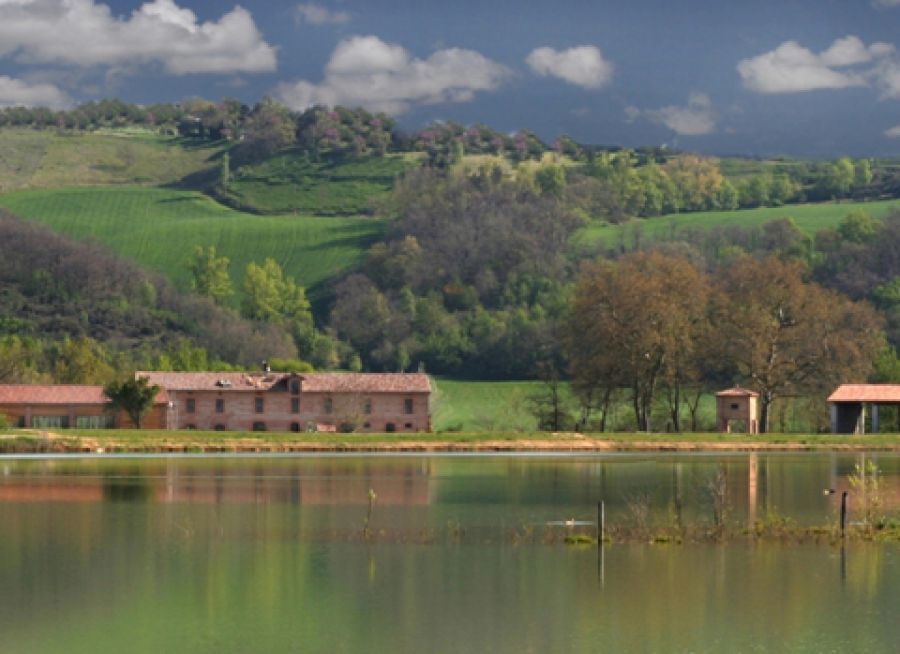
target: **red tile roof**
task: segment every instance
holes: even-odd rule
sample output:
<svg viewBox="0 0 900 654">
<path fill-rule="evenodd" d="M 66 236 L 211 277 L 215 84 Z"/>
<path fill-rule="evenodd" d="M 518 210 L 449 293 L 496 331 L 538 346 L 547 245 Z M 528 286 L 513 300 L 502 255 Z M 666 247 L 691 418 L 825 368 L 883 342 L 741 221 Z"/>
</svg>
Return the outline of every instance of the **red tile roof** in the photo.
<svg viewBox="0 0 900 654">
<path fill-rule="evenodd" d="M 715 393 L 717 397 L 759 397 L 758 393 L 751 390 L 738 387 L 735 387 Z"/>
<path fill-rule="evenodd" d="M 54 385 L 14 384 L 12 385 L 0 385 L 0 404 L 65 405 L 96 405 L 108 403 L 108 399 L 103 392 L 103 387 L 98 385 Z M 168 402 L 164 389 L 156 398 L 156 404 Z"/>
<path fill-rule="evenodd" d="M 413 393 L 428 393 L 431 389 L 428 375 L 421 373 L 303 373 L 295 376 L 301 378 L 301 389 L 306 392 Z M 150 382 L 170 391 L 193 391 L 206 390 L 229 391 L 251 391 L 268 390 L 280 382 L 295 375 L 290 373 L 238 372 L 162 372 L 140 371 L 135 375 L 149 378 Z"/>
<path fill-rule="evenodd" d="M 894 384 L 842 384 L 828 398 L 828 402 L 869 402 L 900 403 L 900 385 Z"/>
</svg>

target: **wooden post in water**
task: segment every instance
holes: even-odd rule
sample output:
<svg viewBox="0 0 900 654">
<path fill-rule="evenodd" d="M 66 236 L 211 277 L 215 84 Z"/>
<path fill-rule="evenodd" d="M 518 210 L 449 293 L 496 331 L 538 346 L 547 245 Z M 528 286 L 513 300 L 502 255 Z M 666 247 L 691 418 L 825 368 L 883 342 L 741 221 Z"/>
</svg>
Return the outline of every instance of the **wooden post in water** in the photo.
<svg viewBox="0 0 900 654">
<path fill-rule="evenodd" d="M 841 499 L 840 522 L 840 527 L 841 537 L 844 538 L 845 536 L 846 519 L 847 511 L 847 500 L 848 492 L 843 490 Z"/>
<path fill-rule="evenodd" d="M 597 536 L 598 547 L 602 547 L 605 534 L 605 503 L 601 500 L 598 504 Z"/>
</svg>

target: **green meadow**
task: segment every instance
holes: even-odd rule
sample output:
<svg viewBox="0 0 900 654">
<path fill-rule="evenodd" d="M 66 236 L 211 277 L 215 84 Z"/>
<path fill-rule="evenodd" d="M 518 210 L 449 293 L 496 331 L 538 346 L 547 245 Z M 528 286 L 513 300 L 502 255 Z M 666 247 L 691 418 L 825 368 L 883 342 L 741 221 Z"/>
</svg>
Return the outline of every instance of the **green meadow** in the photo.
<svg viewBox="0 0 900 654">
<path fill-rule="evenodd" d="M 185 264 L 196 245 L 215 245 L 220 254 L 230 257 L 232 278 L 239 288 L 247 264 L 272 257 L 302 285 L 312 288 L 357 264 L 367 248 L 384 234 L 384 222 L 373 219 L 341 217 L 291 216 L 263 216 L 247 214 L 223 206 L 199 192 L 146 187 L 121 186 L 111 187 L 47 189 L 19 191 L 0 196 L 0 205 L 24 218 L 44 223 L 62 234 L 79 239 L 94 239 L 115 251 L 186 286 L 189 277 Z"/>
<path fill-rule="evenodd" d="M 314 213 L 318 215 L 355 215 L 371 213 L 373 200 L 387 195 L 392 188 L 396 177 L 409 167 L 408 159 L 401 155 L 344 160 L 336 158 L 316 162 L 294 150 L 274 156 L 257 165 L 240 167 L 233 174 L 222 197 L 230 205 L 264 213 Z"/>
<path fill-rule="evenodd" d="M 715 211 L 673 214 L 653 218 L 637 219 L 618 225 L 600 223 L 584 228 L 578 235 L 579 242 L 586 246 L 598 246 L 613 247 L 623 242 L 627 246 L 632 245 L 637 237 L 646 237 L 673 239 L 689 230 L 734 226 L 746 228 L 757 227 L 768 221 L 790 217 L 802 231 L 811 236 L 821 229 L 835 226 L 850 212 L 860 210 L 879 220 L 893 210 L 900 210 L 900 199 L 886 201 L 862 202 L 849 201 L 809 204 L 800 204 L 733 211 Z"/>
<path fill-rule="evenodd" d="M 121 184 L 167 185 L 212 170 L 222 149 L 221 144 L 196 144 L 178 139 L 126 132 L 92 133 L 58 133 L 50 130 L 2 129 L 0 133 L 0 192 L 29 188 L 48 188 Z"/>
</svg>

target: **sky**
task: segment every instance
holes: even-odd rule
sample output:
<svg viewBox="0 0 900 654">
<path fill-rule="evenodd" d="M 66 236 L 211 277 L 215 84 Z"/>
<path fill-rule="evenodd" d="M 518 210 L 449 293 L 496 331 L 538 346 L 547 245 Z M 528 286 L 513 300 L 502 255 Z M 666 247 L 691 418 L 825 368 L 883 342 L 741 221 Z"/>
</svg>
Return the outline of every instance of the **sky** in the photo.
<svg viewBox="0 0 900 654">
<path fill-rule="evenodd" d="M 434 121 L 480 122 L 504 132 L 530 128 L 547 142 L 564 133 L 583 143 L 634 147 L 660 145 L 719 155 L 834 157 L 900 155 L 900 0 L 555 0 L 315 0 L 241 0 L 240 4 L 209 0 L 0 0 L 0 107 L 24 104 L 62 108 L 110 96 L 137 103 L 176 102 L 189 97 L 234 98 L 251 104 L 268 95 L 299 111 L 314 104 L 358 106 L 395 115 L 401 127 L 414 130 Z"/>
</svg>

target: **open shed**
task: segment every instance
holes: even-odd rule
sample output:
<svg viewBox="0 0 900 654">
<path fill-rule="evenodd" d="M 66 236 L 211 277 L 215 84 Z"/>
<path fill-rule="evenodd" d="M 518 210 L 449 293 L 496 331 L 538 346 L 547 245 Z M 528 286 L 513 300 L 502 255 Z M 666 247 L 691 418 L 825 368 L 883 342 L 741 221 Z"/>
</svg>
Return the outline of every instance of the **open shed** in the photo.
<svg viewBox="0 0 900 654">
<path fill-rule="evenodd" d="M 858 434 L 865 434 L 865 423 L 867 409 L 871 415 L 871 431 L 876 434 L 879 430 L 879 407 L 886 405 L 900 405 L 900 384 L 842 384 L 827 398 L 830 408 L 832 433 Z"/>
</svg>

